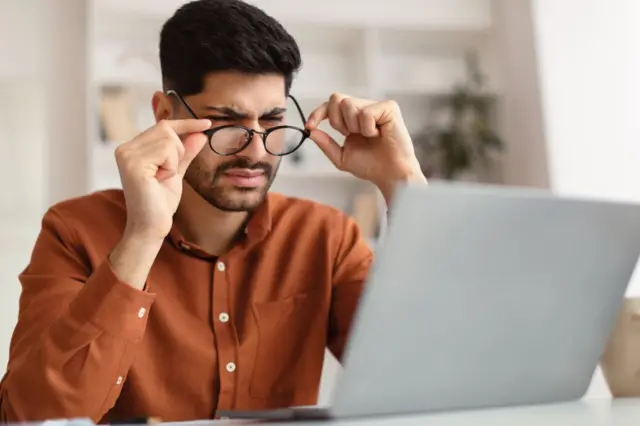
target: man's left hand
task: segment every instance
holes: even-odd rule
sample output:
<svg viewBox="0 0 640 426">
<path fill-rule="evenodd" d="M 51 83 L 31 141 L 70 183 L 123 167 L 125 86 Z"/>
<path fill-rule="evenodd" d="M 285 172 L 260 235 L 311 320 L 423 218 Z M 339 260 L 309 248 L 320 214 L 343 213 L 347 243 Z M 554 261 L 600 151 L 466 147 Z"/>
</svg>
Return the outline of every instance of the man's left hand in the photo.
<svg viewBox="0 0 640 426">
<path fill-rule="evenodd" d="M 328 102 L 322 104 L 312 112 L 305 126 L 311 131 L 310 137 L 338 169 L 350 173 L 356 177 L 372 182 L 380 189 L 388 203 L 395 187 L 398 183 L 411 181 L 426 182 L 413 148 L 413 144 L 397 103 L 393 101 L 385 101 L 379 102 L 349 97 L 341 94 L 333 94 Z M 329 119 L 329 124 L 345 137 L 343 145 L 338 144 L 333 138 L 316 127 L 325 119 Z"/>
</svg>

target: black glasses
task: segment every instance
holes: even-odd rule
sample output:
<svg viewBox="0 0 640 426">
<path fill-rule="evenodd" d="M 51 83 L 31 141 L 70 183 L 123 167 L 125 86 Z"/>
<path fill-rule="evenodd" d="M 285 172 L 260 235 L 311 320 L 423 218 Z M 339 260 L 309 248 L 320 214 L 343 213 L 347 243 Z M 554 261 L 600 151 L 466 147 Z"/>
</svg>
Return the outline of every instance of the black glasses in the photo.
<svg viewBox="0 0 640 426">
<path fill-rule="evenodd" d="M 217 154 L 223 156 L 230 156 L 242 151 L 249 145 L 254 135 L 257 134 L 261 136 L 266 151 L 270 154 L 276 156 L 284 156 L 295 152 L 310 135 L 310 132 L 306 129 L 302 129 L 294 126 L 282 125 L 272 127 L 262 132 L 240 125 L 224 125 L 206 130 L 204 133 L 208 138 L 210 148 Z M 176 96 L 194 118 L 199 118 L 182 97 L 176 91 L 170 90 L 165 94 Z M 293 96 L 287 95 L 293 102 L 303 122 L 307 122 L 299 104 Z"/>
</svg>

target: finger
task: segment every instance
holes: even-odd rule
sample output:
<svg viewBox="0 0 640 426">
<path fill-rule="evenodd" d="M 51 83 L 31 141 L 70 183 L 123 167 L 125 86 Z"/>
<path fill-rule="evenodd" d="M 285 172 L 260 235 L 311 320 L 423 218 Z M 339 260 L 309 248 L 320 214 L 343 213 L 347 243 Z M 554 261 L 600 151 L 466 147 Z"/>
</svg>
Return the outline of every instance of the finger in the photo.
<svg viewBox="0 0 640 426">
<path fill-rule="evenodd" d="M 338 169 L 342 169 L 342 147 L 329 135 L 323 131 L 318 129 L 312 130 L 309 138 L 314 141 L 319 148 L 325 155 Z"/>
<path fill-rule="evenodd" d="M 156 177 L 158 180 L 162 181 L 174 176 L 178 173 L 179 155 L 179 150 L 174 141 L 169 139 L 170 140 L 164 140 L 162 144 L 157 144 L 147 155 L 150 162 L 157 166 Z"/>
<path fill-rule="evenodd" d="M 206 144 L 208 140 L 207 136 L 202 133 L 195 133 L 190 135 L 183 140 L 184 153 L 180 159 L 178 166 L 178 173 L 183 177 L 187 169 L 191 163 L 200 152 Z"/>
<path fill-rule="evenodd" d="M 312 130 L 316 128 L 322 121 L 328 118 L 329 106 L 329 102 L 325 102 L 317 107 L 309 116 L 305 125 L 306 129 Z M 357 109 L 361 109 L 376 102 L 365 99 L 353 98 L 349 98 L 354 105 Z M 342 96 L 337 94 L 336 94 L 336 96 Z M 344 96 L 341 98 L 344 99 Z"/>
<path fill-rule="evenodd" d="M 340 103 L 340 108 L 343 119 L 347 129 L 348 129 L 349 133 L 354 133 L 359 134 L 361 133 L 359 120 L 358 116 L 360 112 L 351 99 L 345 97 Z"/>
<path fill-rule="evenodd" d="M 361 114 L 365 114 L 372 117 L 377 127 L 380 127 L 390 123 L 394 120 L 402 120 L 399 107 L 397 103 L 393 101 L 384 101 L 369 105 L 361 109 Z"/>
<path fill-rule="evenodd" d="M 202 132 L 210 128 L 212 125 L 211 121 L 207 119 L 184 119 L 180 120 L 163 120 L 158 123 L 157 127 L 164 131 L 168 131 L 173 132 L 178 135 L 193 133 Z"/>
<path fill-rule="evenodd" d="M 313 111 L 309 116 L 305 125 L 308 130 L 314 130 L 319 123 L 328 118 L 328 102 L 324 102 Z"/>
<path fill-rule="evenodd" d="M 376 121 L 371 111 L 367 109 L 363 109 L 358 112 L 358 118 L 360 129 L 360 134 L 365 137 L 370 138 L 379 136 L 379 129 L 377 126 Z"/>
<path fill-rule="evenodd" d="M 328 106 L 328 114 L 329 122 L 332 128 L 336 130 L 344 136 L 348 136 L 350 133 L 346 125 L 342 114 L 341 107 L 341 102 L 344 98 L 337 94 L 333 94 L 330 99 Z"/>
</svg>

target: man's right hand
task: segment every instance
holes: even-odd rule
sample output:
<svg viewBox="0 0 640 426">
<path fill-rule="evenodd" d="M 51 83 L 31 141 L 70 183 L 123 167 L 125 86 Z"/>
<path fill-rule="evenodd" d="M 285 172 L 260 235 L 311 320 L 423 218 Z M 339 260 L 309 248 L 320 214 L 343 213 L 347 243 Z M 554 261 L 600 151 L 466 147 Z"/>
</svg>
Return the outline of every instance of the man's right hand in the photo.
<svg viewBox="0 0 640 426">
<path fill-rule="evenodd" d="M 171 229 L 173 216 L 177 209 L 182 193 L 182 180 L 188 166 L 208 141 L 202 132 L 211 127 L 210 120 L 185 119 L 187 120 L 163 120 L 131 140 L 118 146 L 115 154 L 126 202 L 127 220 L 125 234 L 151 241 L 163 240 Z"/>
<path fill-rule="evenodd" d="M 116 150 L 116 158 L 121 178 L 125 199 L 127 215 L 126 226 L 122 238 L 110 254 L 109 260 L 116 275 L 120 280 L 139 290 L 143 289 L 151 269 L 164 240 L 169 231 L 182 194 L 182 181 L 187 168 L 208 141 L 202 132 L 212 126 L 209 120 L 186 119 L 188 120 L 162 121 L 128 142 L 121 144 Z"/>
</svg>

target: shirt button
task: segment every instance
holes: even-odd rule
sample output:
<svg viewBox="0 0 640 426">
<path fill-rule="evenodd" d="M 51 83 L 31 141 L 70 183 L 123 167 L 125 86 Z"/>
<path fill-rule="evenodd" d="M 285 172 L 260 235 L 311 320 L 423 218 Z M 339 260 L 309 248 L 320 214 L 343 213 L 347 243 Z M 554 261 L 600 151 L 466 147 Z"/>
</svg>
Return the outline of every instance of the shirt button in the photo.
<svg viewBox="0 0 640 426">
<path fill-rule="evenodd" d="M 118 376 L 117 380 L 116 381 L 116 385 L 118 385 L 122 384 L 123 380 L 123 377 L 122 376 Z"/>
<path fill-rule="evenodd" d="M 229 362 L 226 366 L 226 370 L 229 372 L 234 372 L 236 370 L 236 366 L 235 363 L 231 362 Z"/>
<path fill-rule="evenodd" d="M 219 320 L 223 323 L 225 323 L 229 321 L 229 315 L 226 313 L 221 313 L 219 316 Z"/>
<path fill-rule="evenodd" d="M 221 261 L 217 263 L 217 267 L 219 271 L 225 271 L 226 267 L 224 263 Z"/>
<path fill-rule="evenodd" d="M 146 310 L 143 306 L 143 308 L 140 308 L 138 312 L 138 318 L 143 318 L 146 312 Z"/>
</svg>

